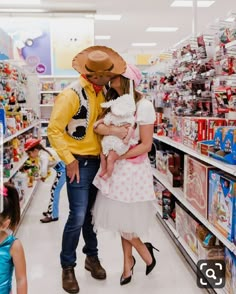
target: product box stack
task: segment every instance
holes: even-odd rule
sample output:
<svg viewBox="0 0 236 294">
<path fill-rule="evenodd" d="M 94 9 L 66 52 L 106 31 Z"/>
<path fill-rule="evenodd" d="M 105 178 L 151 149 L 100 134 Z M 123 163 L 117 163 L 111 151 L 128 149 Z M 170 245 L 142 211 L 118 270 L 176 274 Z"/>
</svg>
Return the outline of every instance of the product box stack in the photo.
<svg viewBox="0 0 236 294">
<path fill-rule="evenodd" d="M 176 230 L 194 254 L 197 258 L 198 256 L 198 241 L 197 234 L 196 234 L 199 223 L 190 216 L 180 205 L 176 203 L 175 208 L 176 206 Z"/>
<path fill-rule="evenodd" d="M 188 155 L 185 155 L 184 162 L 184 195 L 186 199 L 201 215 L 207 219 L 208 213 L 208 192 L 209 172 L 215 168 L 192 157 Z"/>
<path fill-rule="evenodd" d="M 236 233 L 235 235 L 236 227 L 236 180 L 235 178 L 220 171 L 210 171 L 209 176 L 209 190 L 208 215 L 208 219 L 221 233 L 224 236 L 229 240 L 236 243 Z"/>
</svg>

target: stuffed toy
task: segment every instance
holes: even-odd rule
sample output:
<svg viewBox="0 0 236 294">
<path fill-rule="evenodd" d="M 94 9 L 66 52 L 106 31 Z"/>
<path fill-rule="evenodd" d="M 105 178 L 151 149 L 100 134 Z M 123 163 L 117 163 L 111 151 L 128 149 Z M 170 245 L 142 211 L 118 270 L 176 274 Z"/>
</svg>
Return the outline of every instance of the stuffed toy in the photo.
<svg viewBox="0 0 236 294">
<path fill-rule="evenodd" d="M 112 125 L 116 126 L 120 126 L 130 124 L 127 135 L 123 140 L 115 136 L 111 135 L 104 136 L 102 140 L 102 150 L 101 161 L 102 171 L 100 175 L 105 178 L 111 175 L 114 167 L 114 161 L 121 155 L 127 152 L 132 146 L 138 144 L 137 140 L 133 139 L 132 136 L 134 132 L 135 122 L 135 112 L 136 108 L 134 99 L 132 95 L 126 94 L 117 98 L 117 99 L 102 103 L 101 106 L 104 108 L 110 108 L 110 110 L 103 118 L 99 120 L 95 123 L 94 128 L 96 128 L 99 124 L 103 123 L 108 126 Z M 109 157 L 110 160 L 107 161 L 108 165 L 103 161 L 106 161 L 105 157 Z M 116 155 L 110 151 L 115 151 Z M 106 172 L 103 170 L 106 169 Z"/>
</svg>

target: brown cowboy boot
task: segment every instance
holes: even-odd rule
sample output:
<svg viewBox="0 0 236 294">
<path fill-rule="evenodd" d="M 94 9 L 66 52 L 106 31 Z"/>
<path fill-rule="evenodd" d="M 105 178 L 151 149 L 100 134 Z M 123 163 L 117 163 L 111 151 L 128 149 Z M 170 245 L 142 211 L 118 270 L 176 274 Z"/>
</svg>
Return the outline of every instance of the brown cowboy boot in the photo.
<svg viewBox="0 0 236 294">
<path fill-rule="evenodd" d="M 75 276 L 74 269 L 75 268 L 71 266 L 67 266 L 69 267 L 63 268 L 62 275 L 62 286 L 65 291 L 69 293 L 79 293 L 79 286 Z"/>
<path fill-rule="evenodd" d="M 94 277 L 96 279 L 101 279 L 99 280 L 106 279 L 106 273 L 105 269 L 101 266 L 100 262 L 97 256 L 87 256 L 85 262 L 85 269 L 86 269 L 91 272 L 92 277 Z"/>
</svg>

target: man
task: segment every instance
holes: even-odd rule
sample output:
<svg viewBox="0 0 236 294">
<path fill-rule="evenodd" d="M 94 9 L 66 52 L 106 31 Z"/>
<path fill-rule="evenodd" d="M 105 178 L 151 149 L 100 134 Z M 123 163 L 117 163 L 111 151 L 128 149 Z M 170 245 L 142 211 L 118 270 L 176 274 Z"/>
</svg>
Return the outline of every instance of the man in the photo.
<svg viewBox="0 0 236 294">
<path fill-rule="evenodd" d="M 126 68 L 126 64 L 121 56 L 110 48 L 103 46 L 92 46 L 77 54 L 73 60 L 72 65 L 81 75 L 77 81 L 73 83 L 58 96 L 55 102 L 48 127 L 48 137 L 51 144 L 66 165 L 67 175 L 67 188 L 69 203 L 69 216 L 64 229 L 62 241 L 62 248 L 60 256 L 62 269 L 62 283 L 63 289 L 69 293 L 79 293 L 79 286 L 75 276 L 74 269 L 76 265 L 76 250 L 78 245 L 81 229 L 85 243 L 82 253 L 86 254 L 85 267 L 95 279 L 106 279 L 106 273 L 98 258 L 97 239 L 91 223 L 92 217 L 90 212 L 96 196 L 97 191 L 92 182 L 98 170 L 100 162 L 99 155 L 101 151 L 100 140 L 99 136 L 93 132 L 93 125 L 102 111 L 100 105 L 105 100 L 104 95 L 104 86 L 114 77 L 124 72 Z M 123 138 L 127 133 L 126 128 L 120 128 L 119 131 L 115 127 L 109 129 L 108 131 Z"/>
</svg>

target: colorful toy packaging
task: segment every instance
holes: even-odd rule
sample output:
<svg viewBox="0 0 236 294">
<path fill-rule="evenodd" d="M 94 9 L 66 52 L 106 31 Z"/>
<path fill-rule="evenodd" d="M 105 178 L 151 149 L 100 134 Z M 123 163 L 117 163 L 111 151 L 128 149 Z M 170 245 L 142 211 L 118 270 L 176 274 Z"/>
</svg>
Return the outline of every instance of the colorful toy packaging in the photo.
<svg viewBox="0 0 236 294">
<path fill-rule="evenodd" d="M 184 117 L 183 120 L 183 131 L 184 129 L 183 136 L 183 144 L 190 147 L 194 149 L 197 147 L 197 143 L 198 141 L 202 141 L 207 139 L 207 121 L 205 118 L 189 117 Z"/>
<path fill-rule="evenodd" d="M 196 257 L 198 256 L 198 241 L 196 233 L 197 227 L 199 225 L 198 222 L 193 219 L 180 205 L 176 203 L 175 205 L 176 209 L 176 229 L 179 234 L 183 239 L 189 247 L 192 250 Z"/>
<path fill-rule="evenodd" d="M 236 258 L 235 256 L 229 249 L 225 248 L 225 254 L 226 272 L 226 281 L 225 288 L 222 290 L 226 290 L 224 292 L 228 294 L 236 294 Z"/>
<path fill-rule="evenodd" d="M 216 129 L 214 137 L 214 152 L 209 152 L 210 156 L 223 161 L 230 164 L 236 164 L 236 127 L 220 127 Z"/>
<path fill-rule="evenodd" d="M 205 163 L 199 161 L 189 155 L 185 155 L 184 162 L 184 194 L 189 203 L 203 216 L 207 219 L 208 209 L 208 183 L 209 171 L 215 168 Z"/>
<path fill-rule="evenodd" d="M 214 260 L 224 260 L 224 247 L 214 235 L 205 227 L 201 224 L 197 227 L 198 248 L 198 256 L 199 260 L 209 259 Z"/>
<path fill-rule="evenodd" d="M 236 179 L 230 175 L 226 175 L 219 171 L 210 171 L 209 176 L 209 195 L 208 216 L 208 220 L 228 239 L 233 242 L 234 238 L 234 228 L 236 216 L 235 204 L 236 196 Z"/>
</svg>

